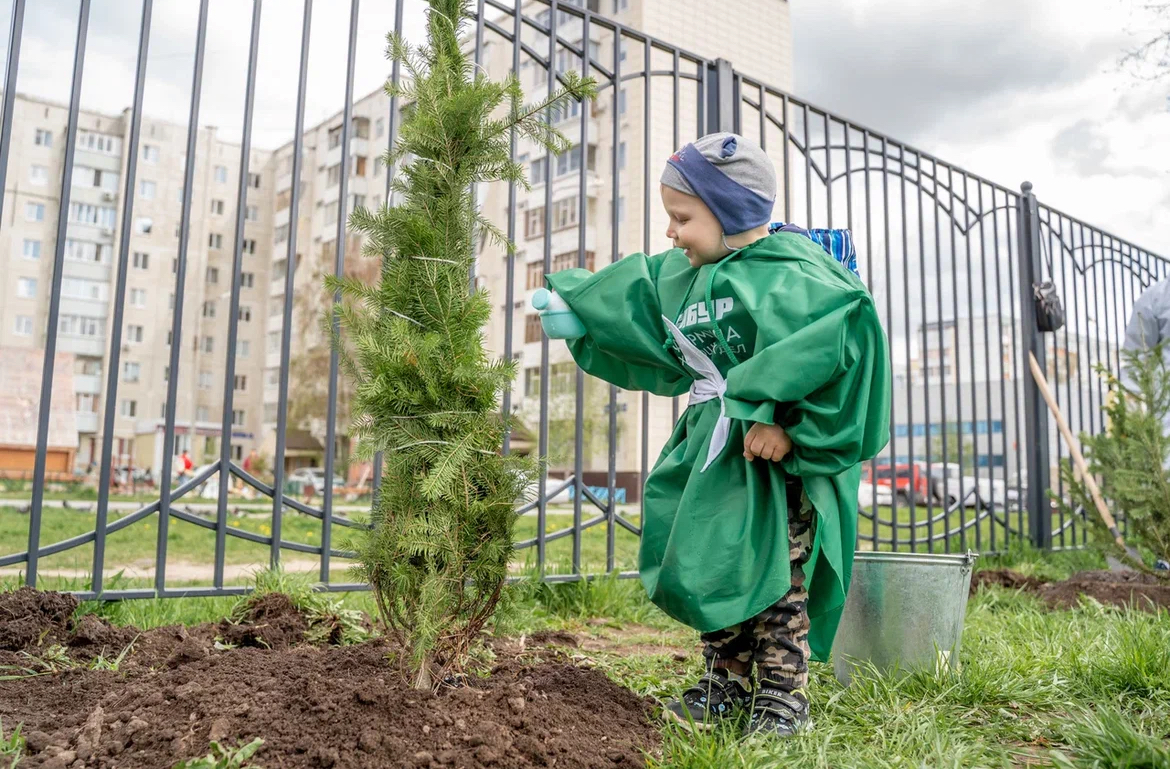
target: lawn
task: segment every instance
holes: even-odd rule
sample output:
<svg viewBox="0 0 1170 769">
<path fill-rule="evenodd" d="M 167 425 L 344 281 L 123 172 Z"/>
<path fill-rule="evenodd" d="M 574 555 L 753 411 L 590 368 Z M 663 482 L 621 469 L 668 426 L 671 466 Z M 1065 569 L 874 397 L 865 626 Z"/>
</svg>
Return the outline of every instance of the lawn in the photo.
<svg viewBox="0 0 1170 769">
<path fill-rule="evenodd" d="M 1089 601 L 1070 611 L 1050 611 L 1030 595 L 992 588 L 977 593 L 969 602 L 959 672 L 919 674 L 898 680 L 862 671 L 848 690 L 838 685 L 829 666 L 813 663 L 810 689 L 815 727 L 805 735 L 782 743 L 745 744 L 732 729 L 696 737 L 678 728 L 663 724 L 663 755 L 650 761 L 651 767 L 1021 767 L 1170 767 L 1170 614 L 1107 608 Z M 633 691 L 660 699 L 673 696 L 701 670 L 696 633 L 668 619 L 647 601 L 637 580 L 602 579 L 591 583 L 519 586 L 513 610 L 498 620 L 492 632 L 513 637 L 541 630 L 567 631 L 580 639 L 578 663 L 594 666 Z M 150 600 L 82 605 L 81 612 L 98 612 L 114 622 L 147 628 L 168 624 L 214 621 L 229 613 L 235 598 Z M 1045 555 L 1018 551 L 1006 557 L 982 559 L 981 567 L 1009 566 L 1022 572 L 1054 579 L 1101 565 L 1096 555 L 1080 552 Z M 342 595 L 345 605 L 371 612 L 375 609 L 368 593 Z"/>
</svg>

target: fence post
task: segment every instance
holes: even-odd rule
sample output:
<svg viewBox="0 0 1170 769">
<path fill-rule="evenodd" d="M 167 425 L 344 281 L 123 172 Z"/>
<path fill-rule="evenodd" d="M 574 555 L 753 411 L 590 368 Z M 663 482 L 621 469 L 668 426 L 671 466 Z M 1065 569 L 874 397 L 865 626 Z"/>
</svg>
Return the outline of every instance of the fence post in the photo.
<svg viewBox="0 0 1170 769">
<path fill-rule="evenodd" d="M 706 129 L 700 133 L 731 132 L 736 131 L 738 98 L 735 87 L 734 70 L 730 61 L 721 58 L 709 65 L 708 72 L 707 105 L 706 113 L 707 117 Z"/>
<path fill-rule="evenodd" d="M 1024 503 L 1028 512 L 1031 541 L 1036 548 L 1050 549 L 1052 545 L 1052 516 L 1048 492 L 1050 484 L 1049 434 L 1048 411 L 1037 384 L 1031 374 L 1026 353 L 1034 354 L 1042 371 L 1046 371 L 1045 343 L 1038 326 L 1034 304 L 1033 285 L 1043 280 L 1043 271 L 1037 200 L 1030 182 L 1023 182 L 1017 206 L 1019 257 L 1019 280 L 1021 303 L 1021 333 L 1023 348 L 1021 375 L 1025 407 L 1025 450 L 1027 477 L 1027 489 Z"/>
</svg>

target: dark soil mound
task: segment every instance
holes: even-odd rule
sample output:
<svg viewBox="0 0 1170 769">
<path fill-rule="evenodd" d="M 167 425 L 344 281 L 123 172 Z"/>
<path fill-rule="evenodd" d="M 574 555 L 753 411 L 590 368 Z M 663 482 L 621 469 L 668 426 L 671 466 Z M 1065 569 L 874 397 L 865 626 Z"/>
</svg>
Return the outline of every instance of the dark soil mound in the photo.
<svg viewBox="0 0 1170 769">
<path fill-rule="evenodd" d="M 236 646 L 255 646 L 274 649 L 283 649 L 302 641 L 309 626 L 308 621 L 294 605 L 287 595 L 279 593 L 268 593 L 250 604 L 241 622 L 236 623 L 226 619 L 219 624 L 219 633 L 224 641 Z"/>
<path fill-rule="evenodd" d="M 1033 591 L 1043 585 L 1043 581 L 1033 577 L 1029 577 L 1009 569 L 992 569 L 994 570 L 977 571 L 973 575 L 969 594 L 974 595 L 977 590 L 988 585 L 996 585 L 1007 589 Z"/>
<path fill-rule="evenodd" d="M 30 587 L 23 587 L 13 592 L 0 593 L 0 651 L 20 651 L 33 646 L 58 642 L 66 636 L 70 618 L 78 605 L 77 599 L 71 595 L 48 592 L 40 592 Z"/>
<path fill-rule="evenodd" d="M 1047 584 L 1040 589 L 1039 593 L 1050 605 L 1063 608 L 1076 605 L 1081 595 L 1089 596 L 1104 604 L 1118 606 L 1131 605 L 1149 611 L 1156 611 L 1160 608 L 1170 608 L 1170 582 L 1151 575 L 1138 572 L 1121 572 L 1095 571 L 1078 573 L 1066 581 Z"/>
<path fill-rule="evenodd" d="M 1082 594 L 1107 605 L 1120 606 L 1133 605 L 1140 609 L 1155 612 L 1162 608 L 1170 608 L 1170 582 L 1149 574 L 1133 571 L 1125 572 L 1095 571 L 1081 572 L 1064 581 L 1047 582 L 1006 569 L 979 571 L 973 575 L 971 593 L 987 585 L 996 585 L 1010 589 L 1017 589 L 1036 594 L 1052 608 L 1069 608 L 1077 605 Z"/>
<path fill-rule="evenodd" d="M 180 760 L 207 754 L 212 739 L 229 746 L 259 737 L 266 741 L 254 758 L 258 765 L 289 767 L 576 767 L 593 769 L 644 765 L 643 750 L 654 750 L 658 740 L 650 702 L 614 684 L 600 672 L 547 659 L 556 652 L 524 652 L 524 660 L 501 653 L 491 675 L 436 694 L 411 689 L 385 658 L 392 651 L 383 639 L 346 647 L 298 645 L 218 651 L 212 645 L 221 625 L 161 628 L 140 634 L 134 628 L 111 628 L 94 618 L 78 624 L 88 638 L 117 630 L 136 640 L 119 673 L 76 669 L 0 683 L 0 718 L 10 728 L 21 722 L 27 739 L 26 767 L 168 767 Z M 288 617 L 275 599 L 265 603 L 263 620 L 272 628 Z"/>
</svg>

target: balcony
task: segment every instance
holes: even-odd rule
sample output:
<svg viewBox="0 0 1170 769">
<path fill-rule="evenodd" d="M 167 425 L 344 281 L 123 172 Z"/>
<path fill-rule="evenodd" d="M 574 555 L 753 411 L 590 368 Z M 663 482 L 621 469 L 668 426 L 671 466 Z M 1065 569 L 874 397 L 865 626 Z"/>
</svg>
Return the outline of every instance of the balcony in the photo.
<svg viewBox="0 0 1170 769">
<path fill-rule="evenodd" d="M 369 144 L 367 139 L 354 137 L 350 137 L 350 154 L 351 158 L 355 156 L 369 156 Z M 327 168 L 340 163 L 341 159 L 341 144 L 327 151 L 323 165 Z"/>
<path fill-rule="evenodd" d="M 92 434 L 98 432 L 98 416 L 96 413 L 82 412 L 77 412 L 76 415 L 78 432 L 84 434 Z"/>
<path fill-rule="evenodd" d="M 101 378 L 96 375 L 75 374 L 73 378 L 74 386 L 74 392 L 77 394 L 99 394 L 101 391 Z"/>
<path fill-rule="evenodd" d="M 104 355 L 104 337 L 86 337 L 61 335 L 58 340 L 58 350 L 62 352 L 71 352 L 77 355 L 92 357 L 100 357 Z"/>
</svg>

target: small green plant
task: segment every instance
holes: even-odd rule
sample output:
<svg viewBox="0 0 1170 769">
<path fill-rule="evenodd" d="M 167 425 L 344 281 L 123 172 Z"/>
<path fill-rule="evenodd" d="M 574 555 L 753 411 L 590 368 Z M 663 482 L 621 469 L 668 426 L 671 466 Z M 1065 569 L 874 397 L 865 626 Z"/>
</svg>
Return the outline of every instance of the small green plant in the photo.
<svg viewBox="0 0 1170 769">
<path fill-rule="evenodd" d="M 534 466 L 517 455 L 502 456 L 498 450 L 513 420 L 500 414 L 499 397 L 516 378 L 516 361 L 494 359 L 485 348 L 484 327 L 493 311 L 490 298 L 468 281 L 481 237 L 511 252 L 514 248 L 502 231 L 480 212 L 473 189 L 498 181 L 527 186 L 524 166 L 513 159 L 509 146 L 516 136 L 557 155 L 569 152 L 573 144 L 545 119 L 554 108 L 595 95 L 595 82 L 570 69 L 559 76 L 565 89 L 527 106 L 518 78 L 495 82 L 477 70 L 463 48 L 463 31 L 471 12 L 471 0 L 429 0 L 426 44 L 418 48 L 392 34 L 388 54 L 405 68 L 404 78 L 385 87 L 406 104 L 399 141 L 382 159 L 391 170 L 402 161 L 392 185 L 398 204 L 372 211 L 358 207 L 350 217 L 351 228 L 366 235 L 362 255 L 378 261 L 375 281 L 355 276 L 325 279 L 329 292 L 341 298 L 327 319 L 336 351 L 354 388 L 352 431 L 361 459 L 385 452 L 385 480 L 371 516 L 373 527 L 356 541 L 357 577 L 369 583 L 390 632 L 405 645 L 418 688 L 428 689 L 465 665 L 468 653 L 495 611 L 511 560 L 515 502 Z"/>
<path fill-rule="evenodd" d="M 1164 342 L 1146 351 L 1122 351 L 1126 377 L 1120 379 L 1103 366 L 1097 365 L 1097 373 L 1104 379 L 1110 394 L 1104 406 L 1106 429 L 1098 435 L 1080 435 L 1089 472 L 1100 480 L 1101 493 L 1110 501 L 1115 517 L 1125 516 L 1127 543 L 1152 553 L 1158 558 L 1170 558 L 1170 438 L 1164 426 L 1170 418 L 1170 370 L 1162 357 Z M 1068 464 L 1062 464 L 1061 472 L 1073 503 L 1060 502 L 1066 509 L 1081 505 L 1087 512 L 1091 542 L 1099 550 L 1127 558 L 1094 510 L 1094 503 L 1083 478 Z M 1148 571 L 1148 565 L 1134 564 Z"/>
<path fill-rule="evenodd" d="M 119 671 L 121 664 L 132 649 L 139 636 L 136 636 L 115 658 L 110 659 L 105 656 L 104 651 L 95 658 L 90 664 L 90 670 L 115 672 Z"/>
<path fill-rule="evenodd" d="M 263 769 L 257 765 L 248 762 L 264 743 L 264 739 L 256 738 L 245 745 L 241 745 L 235 748 L 227 748 L 215 741 L 210 742 L 211 752 L 206 756 L 179 762 L 174 765 L 173 769 Z"/>
<path fill-rule="evenodd" d="M 309 626 L 305 638 L 309 643 L 331 643 L 341 645 L 360 643 L 371 636 L 365 624 L 363 614 L 360 610 L 346 608 L 341 600 L 331 598 L 328 594 L 318 591 L 308 575 L 288 573 L 279 566 L 274 569 L 266 569 L 252 573 L 253 592 L 236 603 L 230 614 L 230 621 L 238 623 L 244 621 L 253 607 L 268 594 L 282 594 L 288 597 L 292 605 L 304 616 Z M 231 644 L 216 639 L 216 649 L 232 648 Z"/>
<path fill-rule="evenodd" d="M 22 758 L 25 745 L 25 740 L 22 734 L 22 724 L 18 724 L 11 734 L 5 739 L 2 719 L 0 719 L 0 760 L 9 761 L 7 769 L 15 769 Z"/>
</svg>

